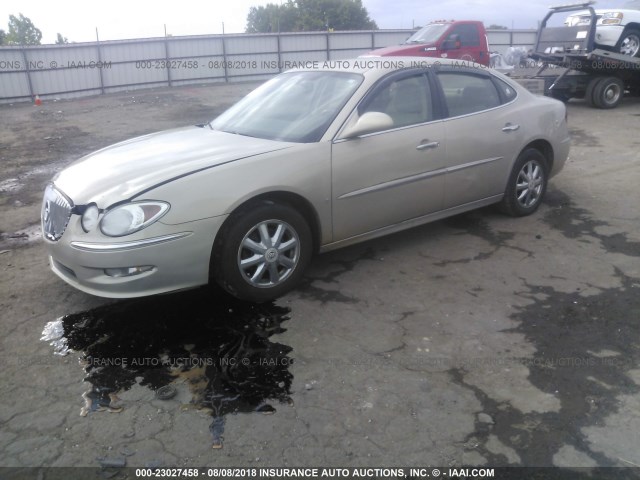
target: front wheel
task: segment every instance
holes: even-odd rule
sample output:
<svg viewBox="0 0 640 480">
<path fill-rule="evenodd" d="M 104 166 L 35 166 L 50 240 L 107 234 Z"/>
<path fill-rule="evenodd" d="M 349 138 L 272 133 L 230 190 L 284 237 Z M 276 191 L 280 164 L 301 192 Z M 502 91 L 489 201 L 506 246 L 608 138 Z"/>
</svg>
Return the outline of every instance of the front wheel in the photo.
<svg viewBox="0 0 640 480">
<path fill-rule="evenodd" d="M 536 149 L 530 148 L 523 151 L 517 159 L 510 175 L 503 199 L 500 205 L 502 210 L 509 215 L 516 217 L 529 215 L 535 212 L 538 208 L 543 198 L 546 191 L 548 180 L 548 171 L 546 159 L 542 153 Z"/>
<path fill-rule="evenodd" d="M 619 53 L 633 57 L 640 57 L 640 30 L 632 29 L 624 31 L 616 46 L 616 48 Z"/>
<path fill-rule="evenodd" d="M 228 292 L 240 299 L 258 302 L 271 300 L 282 295 L 295 287 L 299 283 L 310 260 L 312 252 L 312 238 L 310 228 L 302 215 L 294 209 L 284 204 L 264 203 L 234 214 L 229 220 L 230 224 L 223 230 L 221 241 L 216 243 L 212 257 L 212 267 L 214 279 Z"/>
</svg>

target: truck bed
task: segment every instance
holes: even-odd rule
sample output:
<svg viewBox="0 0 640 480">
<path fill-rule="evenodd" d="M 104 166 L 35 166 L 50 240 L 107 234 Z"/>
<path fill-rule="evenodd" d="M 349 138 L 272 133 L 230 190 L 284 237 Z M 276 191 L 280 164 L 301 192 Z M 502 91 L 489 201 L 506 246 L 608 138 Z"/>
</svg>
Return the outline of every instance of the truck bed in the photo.
<svg viewBox="0 0 640 480">
<path fill-rule="evenodd" d="M 611 74 L 613 75 L 622 73 L 627 76 L 634 77 L 640 80 L 640 58 L 629 56 L 600 49 L 595 49 L 593 51 L 581 54 L 575 54 L 567 53 L 560 55 L 555 54 L 533 53 L 529 57 L 547 64 L 570 69 L 579 72 L 598 75 Z"/>
</svg>

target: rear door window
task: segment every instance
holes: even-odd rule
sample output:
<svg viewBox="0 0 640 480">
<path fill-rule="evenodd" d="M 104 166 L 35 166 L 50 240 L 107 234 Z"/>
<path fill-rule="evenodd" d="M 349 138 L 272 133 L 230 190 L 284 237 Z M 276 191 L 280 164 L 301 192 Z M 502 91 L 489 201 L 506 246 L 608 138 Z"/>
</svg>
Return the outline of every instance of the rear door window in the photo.
<svg viewBox="0 0 640 480">
<path fill-rule="evenodd" d="M 500 95 L 490 76 L 465 72 L 439 72 L 437 76 L 440 82 L 444 95 L 445 102 L 448 110 L 448 116 L 453 117 L 470 114 L 497 107 L 501 105 L 501 100 Z"/>
</svg>

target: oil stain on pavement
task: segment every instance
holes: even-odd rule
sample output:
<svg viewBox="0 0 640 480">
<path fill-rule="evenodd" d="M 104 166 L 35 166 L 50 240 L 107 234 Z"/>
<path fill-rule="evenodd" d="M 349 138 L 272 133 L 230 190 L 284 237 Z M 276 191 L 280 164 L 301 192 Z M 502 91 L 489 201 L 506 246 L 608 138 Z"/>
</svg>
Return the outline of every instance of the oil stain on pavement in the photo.
<svg viewBox="0 0 640 480">
<path fill-rule="evenodd" d="M 564 293 L 545 286 L 529 286 L 530 291 L 526 294 L 536 301 L 513 315 L 520 325 L 506 332 L 524 333 L 526 340 L 535 346 L 537 352 L 534 358 L 522 360 L 529 369 L 529 381 L 540 390 L 553 395 L 561 401 L 559 412 L 537 412 L 523 413 L 506 402 L 498 402 L 476 386 L 466 382 L 464 369 L 451 369 L 453 381 L 473 392 L 482 405 L 482 411 L 491 416 L 493 423 L 489 425 L 477 421 L 473 438 L 481 445 L 493 434 L 516 451 L 523 465 L 536 466 L 553 466 L 553 457 L 563 445 L 568 445 L 585 454 L 601 467 L 624 466 L 620 459 L 608 457 L 594 449 L 582 428 L 604 424 L 606 417 L 618 411 L 618 395 L 640 393 L 640 388 L 627 373 L 640 365 L 640 326 L 637 321 L 640 316 L 640 282 L 617 272 L 623 286 L 604 290 L 595 296 L 583 297 L 579 292 Z M 493 466 L 508 465 L 507 458 L 494 454 L 480 446 L 479 451 Z"/>
<path fill-rule="evenodd" d="M 205 409 L 211 413 L 212 421 L 210 427 L 214 448 L 222 448 L 225 416 L 230 413 L 248 412 L 275 413 L 270 400 L 291 404 L 290 389 L 293 376 L 289 371 L 291 347 L 270 341 L 271 335 L 286 331 L 281 324 L 289 319 L 290 309 L 267 303 L 258 305 L 239 301 L 207 288 L 143 299 L 120 301 L 83 312 L 67 315 L 45 326 L 42 339 L 51 343 L 58 353 L 79 352 L 91 389 L 83 394 L 85 404 L 82 415 L 95 411 L 119 412 L 122 408 L 118 394 L 137 384 L 153 389 L 157 398 L 170 398 L 175 392 L 175 386 L 186 382 L 192 398 L 186 408 Z"/>
<path fill-rule="evenodd" d="M 602 227 L 607 227 L 611 225 L 605 221 L 593 218 L 593 214 L 587 209 L 575 206 L 568 195 L 558 190 L 548 191 L 544 202 L 551 207 L 544 215 L 544 222 L 561 233 L 567 238 L 582 241 L 588 241 L 585 236 L 599 240 L 603 249 L 610 253 L 618 253 L 633 257 L 640 257 L 640 242 L 629 240 L 625 233 L 606 234 L 598 233 L 597 228 Z"/>
</svg>

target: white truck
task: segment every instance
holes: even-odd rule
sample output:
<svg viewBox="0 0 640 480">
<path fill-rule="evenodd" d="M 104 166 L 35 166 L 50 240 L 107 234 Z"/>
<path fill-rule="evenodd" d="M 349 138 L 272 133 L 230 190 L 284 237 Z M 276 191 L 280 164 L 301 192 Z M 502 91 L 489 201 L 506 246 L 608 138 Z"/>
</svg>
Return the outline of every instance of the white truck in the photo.
<svg viewBox="0 0 640 480">
<path fill-rule="evenodd" d="M 640 95 L 640 32 L 637 21 L 640 17 L 640 11 L 630 10 L 594 10 L 591 2 L 553 7 L 542 21 L 533 52 L 528 56 L 543 65 L 534 75 L 524 76 L 511 75 L 514 79 L 524 84 L 533 80 L 544 84 L 544 94 L 565 101 L 574 98 L 584 98 L 589 105 L 597 108 L 608 109 L 617 107 L 625 95 Z M 549 20 L 553 15 L 571 13 L 560 26 L 548 26 Z M 548 66 L 561 67 L 548 70 Z"/>
<path fill-rule="evenodd" d="M 594 9 L 596 17 L 596 26 L 594 42 L 595 47 L 633 57 L 640 57 L 640 10 L 622 9 Z M 572 27 L 589 26 L 591 23 L 591 12 L 587 10 L 578 12 L 567 17 L 565 25 Z"/>
</svg>

